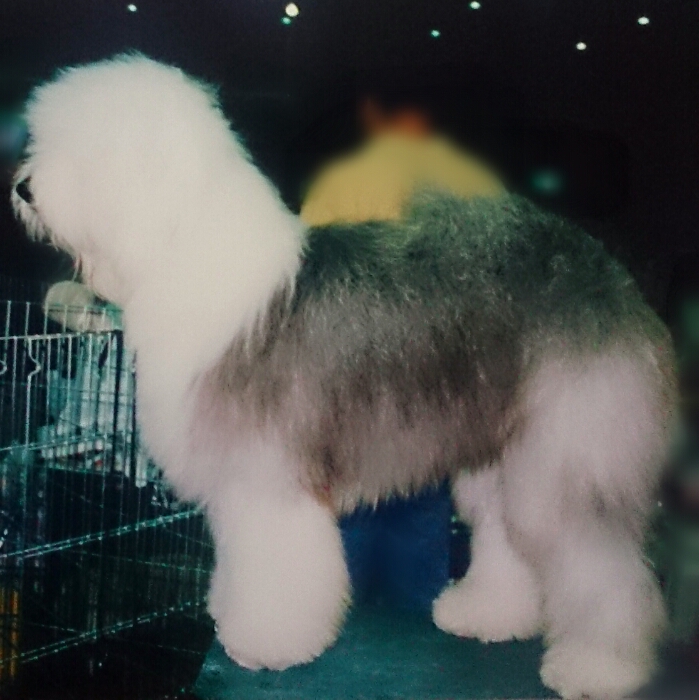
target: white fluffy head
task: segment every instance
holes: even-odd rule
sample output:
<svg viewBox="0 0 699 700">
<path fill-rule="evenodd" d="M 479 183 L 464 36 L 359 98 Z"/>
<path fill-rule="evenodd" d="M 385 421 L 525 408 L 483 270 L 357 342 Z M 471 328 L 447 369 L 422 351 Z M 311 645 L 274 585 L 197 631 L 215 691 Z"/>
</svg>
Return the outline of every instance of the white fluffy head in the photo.
<svg viewBox="0 0 699 700">
<path fill-rule="evenodd" d="M 56 80 L 38 88 L 29 102 L 26 116 L 30 137 L 28 157 L 18 171 L 14 183 L 26 182 L 33 202 L 26 203 L 13 188 L 13 205 L 33 236 L 48 239 L 80 260 L 88 283 L 99 295 L 124 306 L 143 284 L 164 285 L 169 276 L 182 284 L 187 270 L 200 281 L 223 275 L 222 265 L 238 279 L 238 290 L 249 307 L 260 307 L 284 274 L 293 274 L 302 230 L 283 206 L 275 190 L 254 167 L 220 110 L 213 90 L 175 69 L 138 55 L 124 55 L 111 60 L 63 71 Z"/>
</svg>

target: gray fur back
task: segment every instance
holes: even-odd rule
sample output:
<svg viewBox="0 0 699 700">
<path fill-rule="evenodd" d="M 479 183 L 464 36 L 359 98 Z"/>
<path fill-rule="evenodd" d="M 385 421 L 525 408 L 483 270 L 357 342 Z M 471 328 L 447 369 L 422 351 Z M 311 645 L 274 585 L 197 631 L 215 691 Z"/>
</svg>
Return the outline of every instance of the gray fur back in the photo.
<svg viewBox="0 0 699 700">
<path fill-rule="evenodd" d="M 205 383 L 204 401 L 236 406 L 235 415 L 246 415 L 262 431 L 273 424 L 302 468 L 308 487 L 343 511 L 360 501 L 373 502 L 397 490 L 405 493 L 466 467 L 477 468 L 497 458 L 523 418 L 518 404 L 525 381 L 542 358 L 552 355 L 582 358 L 585 354 L 668 344 L 664 329 L 644 303 L 630 275 L 604 251 L 603 246 L 579 229 L 517 197 L 472 201 L 428 192 L 416 198 L 404 222 L 328 226 L 309 231 L 304 263 L 293 290 L 282 290 L 251 340 L 237 340 Z M 236 427 L 226 427 L 235 440 Z"/>
</svg>

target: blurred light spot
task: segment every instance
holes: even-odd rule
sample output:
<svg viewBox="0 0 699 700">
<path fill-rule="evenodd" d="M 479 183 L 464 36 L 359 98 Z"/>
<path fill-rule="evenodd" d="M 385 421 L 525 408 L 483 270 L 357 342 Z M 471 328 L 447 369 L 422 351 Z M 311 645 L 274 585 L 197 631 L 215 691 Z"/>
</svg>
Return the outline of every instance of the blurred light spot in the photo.
<svg viewBox="0 0 699 700">
<path fill-rule="evenodd" d="M 127 6 L 127 10 L 130 12 L 134 13 L 137 12 L 138 7 L 134 4 L 128 4 Z"/>
<path fill-rule="evenodd" d="M 27 135 L 26 125 L 18 116 L 11 114 L 4 114 L 0 113 L 0 161 L 5 159 L 13 161 L 20 157 L 22 151 L 26 143 Z"/>
<path fill-rule="evenodd" d="M 534 191 L 540 194 L 548 196 L 554 196 L 559 194 L 563 189 L 563 178 L 559 172 L 550 168 L 542 168 L 533 173 L 531 179 L 531 185 Z"/>
<path fill-rule="evenodd" d="M 470 2 L 469 7 L 474 10 L 477 10 L 481 8 L 481 3 L 476 0 L 472 0 L 474 1 Z"/>
<path fill-rule="evenodd" d="M 582 51 L 586 50 L 587 46 L 588 45 L 584 42 L 578 42 L 576 45 L 577 50 Z"/>
<path fill-rule="evenodd" d="M 288 3 L 285 8 L 285 13 L 288 17 L 293 18 L 297 17 L 300 12 L 298 5 L 294 3 Z"/>
<path fill-rule="evenodd" d="M 637 19 L 639 25 L 647 25 L 650 23 L 650 19 L 646 16 L 642 16 Z"/>
<path fill-rule="evenodd" d="M 282 18 L 281 22 L 285 25 L 289 25 L 293 22 L 292 21 L 288 16 L 287 18 L 286 16 Z"/>
<path fill-rule="evenodd" d="M 431 37 L 434 38 L 438 38 L 441 36 L 441 32 L 440 31 L 436 29 L 432 29 L 430 33 Z"/>
</svg>

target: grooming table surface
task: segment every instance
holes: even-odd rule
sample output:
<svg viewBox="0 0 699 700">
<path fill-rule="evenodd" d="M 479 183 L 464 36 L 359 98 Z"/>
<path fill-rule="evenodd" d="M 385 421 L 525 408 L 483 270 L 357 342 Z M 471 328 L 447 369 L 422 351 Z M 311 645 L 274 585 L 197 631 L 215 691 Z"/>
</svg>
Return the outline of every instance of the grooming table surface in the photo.
<svg viewBox="0 0 699 700">
<path fill-rule="evenodd" d="M 375 606 L 366 606 L 354 611 L 348 620 L 337 643 L 314 663 L 282 672 L 249 672 L 230 662 L 221 646 L 215 641 L 206 659 L 194 692 L 201 700 L 398 700 L 454 700 L 508 698 L 544 698 L 553 697 L 539 681 L 538 669 L 542 648 L 539 642 L 484 645 L 472 640 L 457 639 L 438 630 L 426 616 Z"/>
</svg>

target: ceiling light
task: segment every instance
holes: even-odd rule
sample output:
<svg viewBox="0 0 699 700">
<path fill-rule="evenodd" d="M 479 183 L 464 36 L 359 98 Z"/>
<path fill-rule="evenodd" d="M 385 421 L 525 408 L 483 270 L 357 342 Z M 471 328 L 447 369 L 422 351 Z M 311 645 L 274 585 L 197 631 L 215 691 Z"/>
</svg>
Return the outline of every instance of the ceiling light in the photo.
<svg viewBox="0 0 699 700">
<path fill-rule="evenodd" d="M 282 24 L 287 25 L 291 25 L 292 21 L 289 17 L 286 16 L 281 19 Z"/>
<path fill-rule="evenodd" d="M 285 13 L 288 17 L 293 18 L 297 17 L 300 12 L 298 5 L 294 3 L 288 3 L 285 8 Z"/>
<path fill-rule="evenodd" d="M 127 6 L 127 10 L 130 12 L 134 13 L 137 12 L 138 9 L 136 5 L 134 4 L 128 4 Z"/>
<path fill-rule="evenodd" d="M 582 51 L 583 51 L 587 49 L 587 45 L 586 43 L 581 41 L 582 42 L 578 42 L 576 45 L 577 50 Z"/>
<path fill-rule="evenodd" d="M 439 38 L 441 36 L 441 32 L 437 29 L 432 29 L 430 33 L 431 37 L 437 39 L 435 38 Z"/>
<path fill-rule="evenodd" d="M 650 19 L 646 16 L 640 16 L 637 21 L 639 25 L 647 25 L 650 23 Z"/>
<path fill-rule="evenodd" d="M 474 1 L 470 2 L 469 7 L 474 10 L 477 10 L 481 8 L 481 3 L 476 0 L 472 0 Z"/>
</svg>

